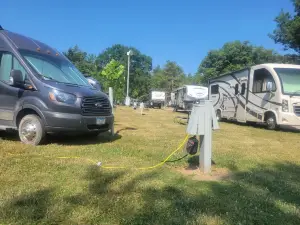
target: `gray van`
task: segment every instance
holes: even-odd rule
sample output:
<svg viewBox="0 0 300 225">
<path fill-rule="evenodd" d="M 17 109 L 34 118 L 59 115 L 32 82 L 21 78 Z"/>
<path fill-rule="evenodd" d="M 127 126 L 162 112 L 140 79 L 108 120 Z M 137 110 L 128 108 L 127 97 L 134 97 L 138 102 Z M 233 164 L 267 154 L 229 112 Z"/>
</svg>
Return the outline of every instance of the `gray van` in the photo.
<svg viewBox="0 0 300 225">
<path fill-rule="evenodd" d="M 13 129 L 18 131 L 20 139 L 23 143 L 37 145 L 41 143 L 45 138 L 47 133 L 69 132 L 84 133 L 89 133 L 96 136 L 100 133 L 110 130 L 114 119 L 110 102 L 107 95 L 100 90 L 92 86 L 85 77 L 65 56 L 47 45 L 36 40 L 5 30 L 0 25 L 0 129 L 3 130 Z"/>
</svg>

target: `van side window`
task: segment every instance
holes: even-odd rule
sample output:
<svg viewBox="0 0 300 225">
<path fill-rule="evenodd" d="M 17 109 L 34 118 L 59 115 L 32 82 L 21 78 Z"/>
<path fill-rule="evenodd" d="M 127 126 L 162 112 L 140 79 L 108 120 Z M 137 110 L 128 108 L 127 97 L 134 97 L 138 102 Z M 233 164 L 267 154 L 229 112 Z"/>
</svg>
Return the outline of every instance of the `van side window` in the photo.
<svg viewBox="0 0 300 225">
<path fill-rule="evenodd" d="M 253 93 L 262 93 L 267 91 L 266 86 L 267 82 L 272 82 L 273 84 L 273 90 L 271 91 L 276 91 L 275 81 L 274 80 L 270 72 L 264 68 L 262 69 L 255 70 L 253 80 Z"/>
<path fill-rule="evenodd" d="M 211 94 L 218 94 L 219 92 L 219 85 L 212 85 L 211 88 Z"/>
<path fill-rule="evenodd" d="M 241 95 L 244 95 L 245 93 L 246 88 L 246 84 L 244 83 L 242 83 L 241 88 Z"/>
<path fill-rule="evenodd" d="M 5 82 L 9 82 L 10 78 L 10 73 L 12 69 L 19 70 L 22 72 L 24 80 L 25 80 L 26 71 L 16 58 L 10 53 L 6 52 L 0 52 L 0 80 Z"/>
<path fill-rule="evenodd" d="M 235 95 L 239 94 L 238 93 L 239 85 L 237 83 L 235 86 Z"/>
</svg>

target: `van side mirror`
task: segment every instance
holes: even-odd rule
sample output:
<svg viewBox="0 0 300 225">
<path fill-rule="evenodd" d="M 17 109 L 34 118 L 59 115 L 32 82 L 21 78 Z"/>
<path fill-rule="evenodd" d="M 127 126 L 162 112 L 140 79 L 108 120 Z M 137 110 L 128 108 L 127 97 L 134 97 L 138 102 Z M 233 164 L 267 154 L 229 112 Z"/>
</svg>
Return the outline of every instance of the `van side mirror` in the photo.
<svg viewBox="0 0 300 225">
<path fill-rule="evenodd" d="M 268 81 L 266 85 L 266 89 L 268 92 L 272 92 L 273 88 L 273 83 L 269 81 L 269 83 Z"/>
<path fill-rule="evenodd" d="M 12 70 L 10 74 L 10 79 L 11 85 L 19 87 L 22 86 L 24 86 L 24 82 L 22 72 L 19 70 Z"/>
</svg>

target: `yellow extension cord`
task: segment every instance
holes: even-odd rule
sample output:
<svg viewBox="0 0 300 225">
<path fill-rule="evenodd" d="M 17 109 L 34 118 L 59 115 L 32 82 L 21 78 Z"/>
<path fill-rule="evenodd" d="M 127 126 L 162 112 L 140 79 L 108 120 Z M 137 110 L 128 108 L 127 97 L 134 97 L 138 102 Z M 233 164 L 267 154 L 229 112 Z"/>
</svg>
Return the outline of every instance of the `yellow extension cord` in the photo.
<svg viewBox="0 0 300 225">
<path fill-rule="evenodd" d="M 153 166 L 145 167 L 137 167 L 119 166 L 103 166 L 101 162 L 99 162 L 86 158 L 76 156 L 70 157 L 58 157 L 56 158 L 63 159 L 84 159 L 88 161 L 94 163 L 92 164 L 96 164 L 101 167 L 107 169 L 129 169 L 144 170 L 153 169 L 158 167 L 161 166 L 167 162 L 169 158 L 182 148 L 188 139 L 189 135 L 186 135 L 185 139 L 183 140 L 176 150 L 175 150 L 169 155 L 165 158 L 165 160 Z"/>
</svg>

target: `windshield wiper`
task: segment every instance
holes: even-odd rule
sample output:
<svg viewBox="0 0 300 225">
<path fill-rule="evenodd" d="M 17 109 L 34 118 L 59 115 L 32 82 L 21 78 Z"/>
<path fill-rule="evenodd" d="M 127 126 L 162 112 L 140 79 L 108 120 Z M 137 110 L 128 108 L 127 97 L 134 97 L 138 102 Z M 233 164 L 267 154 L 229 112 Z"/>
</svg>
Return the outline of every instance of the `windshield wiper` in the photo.
<svg viewBox="0 0 300 225">
<path fill-rule="evenodd" d="M 41 74 L 37 74 L 45 80 L 50 80 L 57 81 L 51 77 L 46 76 Z"/>
<path fill-rule="evenodd" d="M 71 86 L 76 86 L 77 87 L 80 85 L 72 83 L 63 82 L 56 80 L 51 77 L 46 76 L 41 74 L 38 75 L 40 76 L 45 80 L 51 80 L 51 81 L 59 83 L 64 84 Z"/>
</svg>

